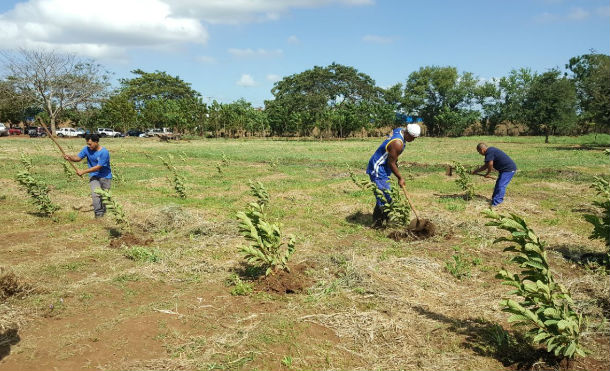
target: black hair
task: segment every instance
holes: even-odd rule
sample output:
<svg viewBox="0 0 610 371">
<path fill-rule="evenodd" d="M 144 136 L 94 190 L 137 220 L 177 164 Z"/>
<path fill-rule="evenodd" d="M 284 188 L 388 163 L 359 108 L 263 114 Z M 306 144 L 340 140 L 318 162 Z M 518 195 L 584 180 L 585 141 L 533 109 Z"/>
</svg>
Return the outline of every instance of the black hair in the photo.
<svg viewBox="0 0 610 371">
<path fill-rule="evenodd" d="M 483 149 L 483 148 L 487 148 L 488 146 L 484 143 L 480 142 L 482 143 L 478 143 L 477 146 L 477 150 L 479 151 Z"/>
<path fill-rule="evenodd" d="M 99 142 L 100 136 L 97 134 L 86 134 L 84 138 L 85 138 L 86 141 L 91 140 L 93 142 Z"/>
</svg>

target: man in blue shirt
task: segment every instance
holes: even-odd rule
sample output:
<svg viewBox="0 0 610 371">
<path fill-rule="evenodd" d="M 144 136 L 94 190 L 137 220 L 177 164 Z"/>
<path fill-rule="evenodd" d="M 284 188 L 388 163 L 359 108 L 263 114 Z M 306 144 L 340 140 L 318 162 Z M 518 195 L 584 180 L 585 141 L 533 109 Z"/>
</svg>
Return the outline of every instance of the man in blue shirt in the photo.
<svg viewBox="0 0 610 371">
<path fill-rule="evenodd" d="M 373 227 L 377 228 L 381 227 L 388 217 L 383 211 L 383 205 L 387 202 L 391 203 L 392 200 L 389 194 L 390 187 L 389 178 L 392 173 L 398 178 L 399 186 L 404 187 L 405 181 L 398 169 L 397 162 L 398 158 L 403 152 L 407 142 L 411 142 L 421 134 L 421 126 L 411 123 L 403 127 L 394 129 L 392 133 L 377 149 L 370 159 L 368 165 L 366 172 L 370 176 L 370 180 L 383 192 L 386 200 L 384 200 L 376 195 L 376 204 L 373 214 L 374 223 Z"/>
<path fill-rule="evenodd" d="M 85 170 L 78 170 L 77 173 L 80 177 L 84 174 L 89 174 L 90 178 L 89 184 L 91 189 L 94 213 L 96 218 L 100 218 L 104 216 L 106 209 L 101 200 L 99 195 L 93 191 L 98 188 L 105 190 L 110 190 L 112 175 L 110 167 L 110 156 L 108 150 L 99 144 L 99 134 L 87 134 L 85 137 L 87 144 L 77 156 L 63 155 L 66 160 L 74 162 L 80 162 L 83 158 L 87 158 L 87 162 L 89 167 Z"/>
<path fill-rule="evenodd" d="M 506 189 L 513 177 L 517 169 L 516 165 L 510 157 L 502 151 L 494 147 L 489 147 L 484 143 L 479 143 L 477 146 L 477 150 L 481 155 L 485 156 L 485 164 L 471 173 L 476 174 L 484 170 L 488 170 L 483 176 L 488 177 L 493 168 L 499 172 L 492 197 L 491 206 L 493 207 L 498 205 L 503 202 Z"/>
</svg>

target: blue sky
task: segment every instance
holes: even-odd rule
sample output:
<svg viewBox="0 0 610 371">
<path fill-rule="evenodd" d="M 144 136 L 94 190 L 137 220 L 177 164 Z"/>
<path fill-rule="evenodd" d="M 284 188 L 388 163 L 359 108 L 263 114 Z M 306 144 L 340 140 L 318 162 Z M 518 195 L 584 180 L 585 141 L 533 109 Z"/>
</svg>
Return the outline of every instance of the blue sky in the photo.
<svg viewBox="0 0 610 371">
<path fill-rule="evenodd" d="M 610 54 L 610 7 L 607 0 L 443 0 L 416 1 L 364 0 L 26 0 L 22 1 L 3 0 L 0 4 L 0 49 L 39 48 L 75 53 L 95 59 L 113 73 L 114 79 L 132 77 L 129 71 L 138 68 L 148 71 L 160 70 L 181 77 L 204 96 L 206 101 L 213 99 L 228 103 L 242 97 L 258 106 L 271 97 L 272 83 L 282 77 L 334 62 L 352 66 L 369 75 L 382 87 L 404 82 L 410 73 L 426 65 L 455 66 L 461 72 L 471 72 L 482 79 L 505 76 L 514 68 L 529 67 L 538 72 L 565 65 L 571 57 L 587 53 L 591 49 Z"/>
</svg>

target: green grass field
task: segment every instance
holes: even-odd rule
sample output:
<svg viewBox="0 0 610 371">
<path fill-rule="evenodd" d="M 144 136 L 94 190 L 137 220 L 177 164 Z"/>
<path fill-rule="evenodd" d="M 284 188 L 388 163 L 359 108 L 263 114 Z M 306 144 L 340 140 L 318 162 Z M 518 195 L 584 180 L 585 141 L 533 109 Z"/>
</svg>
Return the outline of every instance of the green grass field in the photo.
<svg viewBox="0 0 610 371">
<path fill-rule="evenodd" d="M 498 212 L 522 215 L 544 241 L 548 241 L 549 258 L 557 277 L 572 293 L 577 308 L 589 318 L 583 344 L 593 353 L 575 365 L 599 371 L 610 368 L 607 352 L 610 341 L 610 283 L 605 271 L 580 262 L 583 254 L 601 255 L 608 250 L 601 240 L 589 240 L 592 228 L 582 215 L 597 212 L 591 202 L 597 198 L 590 186 L 595 176 L 610 177 L 610 160 L 603 150 L 610 147 L 610 135 L 552 138 L 548 145 L 539 137 L 420 138 L 407 146 L 399 163 L 417 213 L 437 224 L 437 236 L 423 241 L 395 241 L 387 237 L 389 230 L 371 229 L 374 196 L 354 185 L 349 176 L 350 166 L 364 180 L 366 163 L 382 139 L 330 141 L 253 139 L 161 142 L 142 138 L 102 139 L 100 143 L 110 151 L 115 177 L 111 192 L 123 206 L 139 243 L 120 244 L 120 232 L 110 216 L 94 220 L 87 181 L 64 174 L 61 157 L 50 139 L 0 138 L 0 266 L 13 272 L 20 292 L 0 300 L 0 370 L 67 369 L 194 369 L 198 370 L 379 369 L 511 369 L 527 367 L 542 359 L 536 350 L 519 341 L 520 331 L 512 329 L 498 303 L 510 290 L 493 276 L 507 264 L 508 255 L 491 242 L 504 233 L 486 226 L 483 214 L 495 184 L 487 178 L 473 177 L 477 198 L 464 202 L 454 177 L 446 176 L 444 167 L 456 160 L 470 167 L 481 166 L 483 158 L 474 149 L 481 140 L 510 154 L 519 169 Z M 290 262 L 301 275 L 305 291 L 281 294 L 267 289 L 251 273 L 237 249 L 247 242 L 238 234 L 236 214 L 254 200 L 247 185 L 250 179 L 262 182 L 270 194 L 269 216 L 283 224 L 284 232 L 296 235 L 296 251 Z M 51 218 L 40 218 L 15 179 L 22 153 L 32 157 L 33 174 L 49 184 L 51 200 L 62 208 Z M 169 155 L 185 180 L 188 198 L 180 199 L 168 181 L 170 174 L 159 157 Z M 59 139 L 68 153 L 75 154 L 85 145 L 83 140 Z M 456 255 L 468 263 L 458 272 L 448 267 Z"/>
</svg>

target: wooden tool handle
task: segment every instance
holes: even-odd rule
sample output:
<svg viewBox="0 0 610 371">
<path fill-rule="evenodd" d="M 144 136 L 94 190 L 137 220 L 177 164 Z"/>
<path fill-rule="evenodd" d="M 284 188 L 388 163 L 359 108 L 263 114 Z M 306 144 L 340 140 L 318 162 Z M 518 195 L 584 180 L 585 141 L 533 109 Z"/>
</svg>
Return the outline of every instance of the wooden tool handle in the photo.
<svg viewBox="0 0 610 371">
<path fill-rule="evenodd" d="M 37 119 L 42 125 L 48 136 L 57 146 L 63 155 L 65 156 L 66 154 L 62 147 L 61 146 L 55 139 L 52 134 L 48 129 L 45 123 L 38 117 Z M 82 175 L 78 174 L 78 170 L 72 161 L 68 161 L 78 175 L 82 178 Z"/>
<path fill-rule="evenodd" d="M 416 218 L 416 220 L 419 220 L 419 218 L 414 207 L 413 206 L 407 193 L 405 187 L 401 185 L 401 187 L 406 198 Z"/>
</svg>

